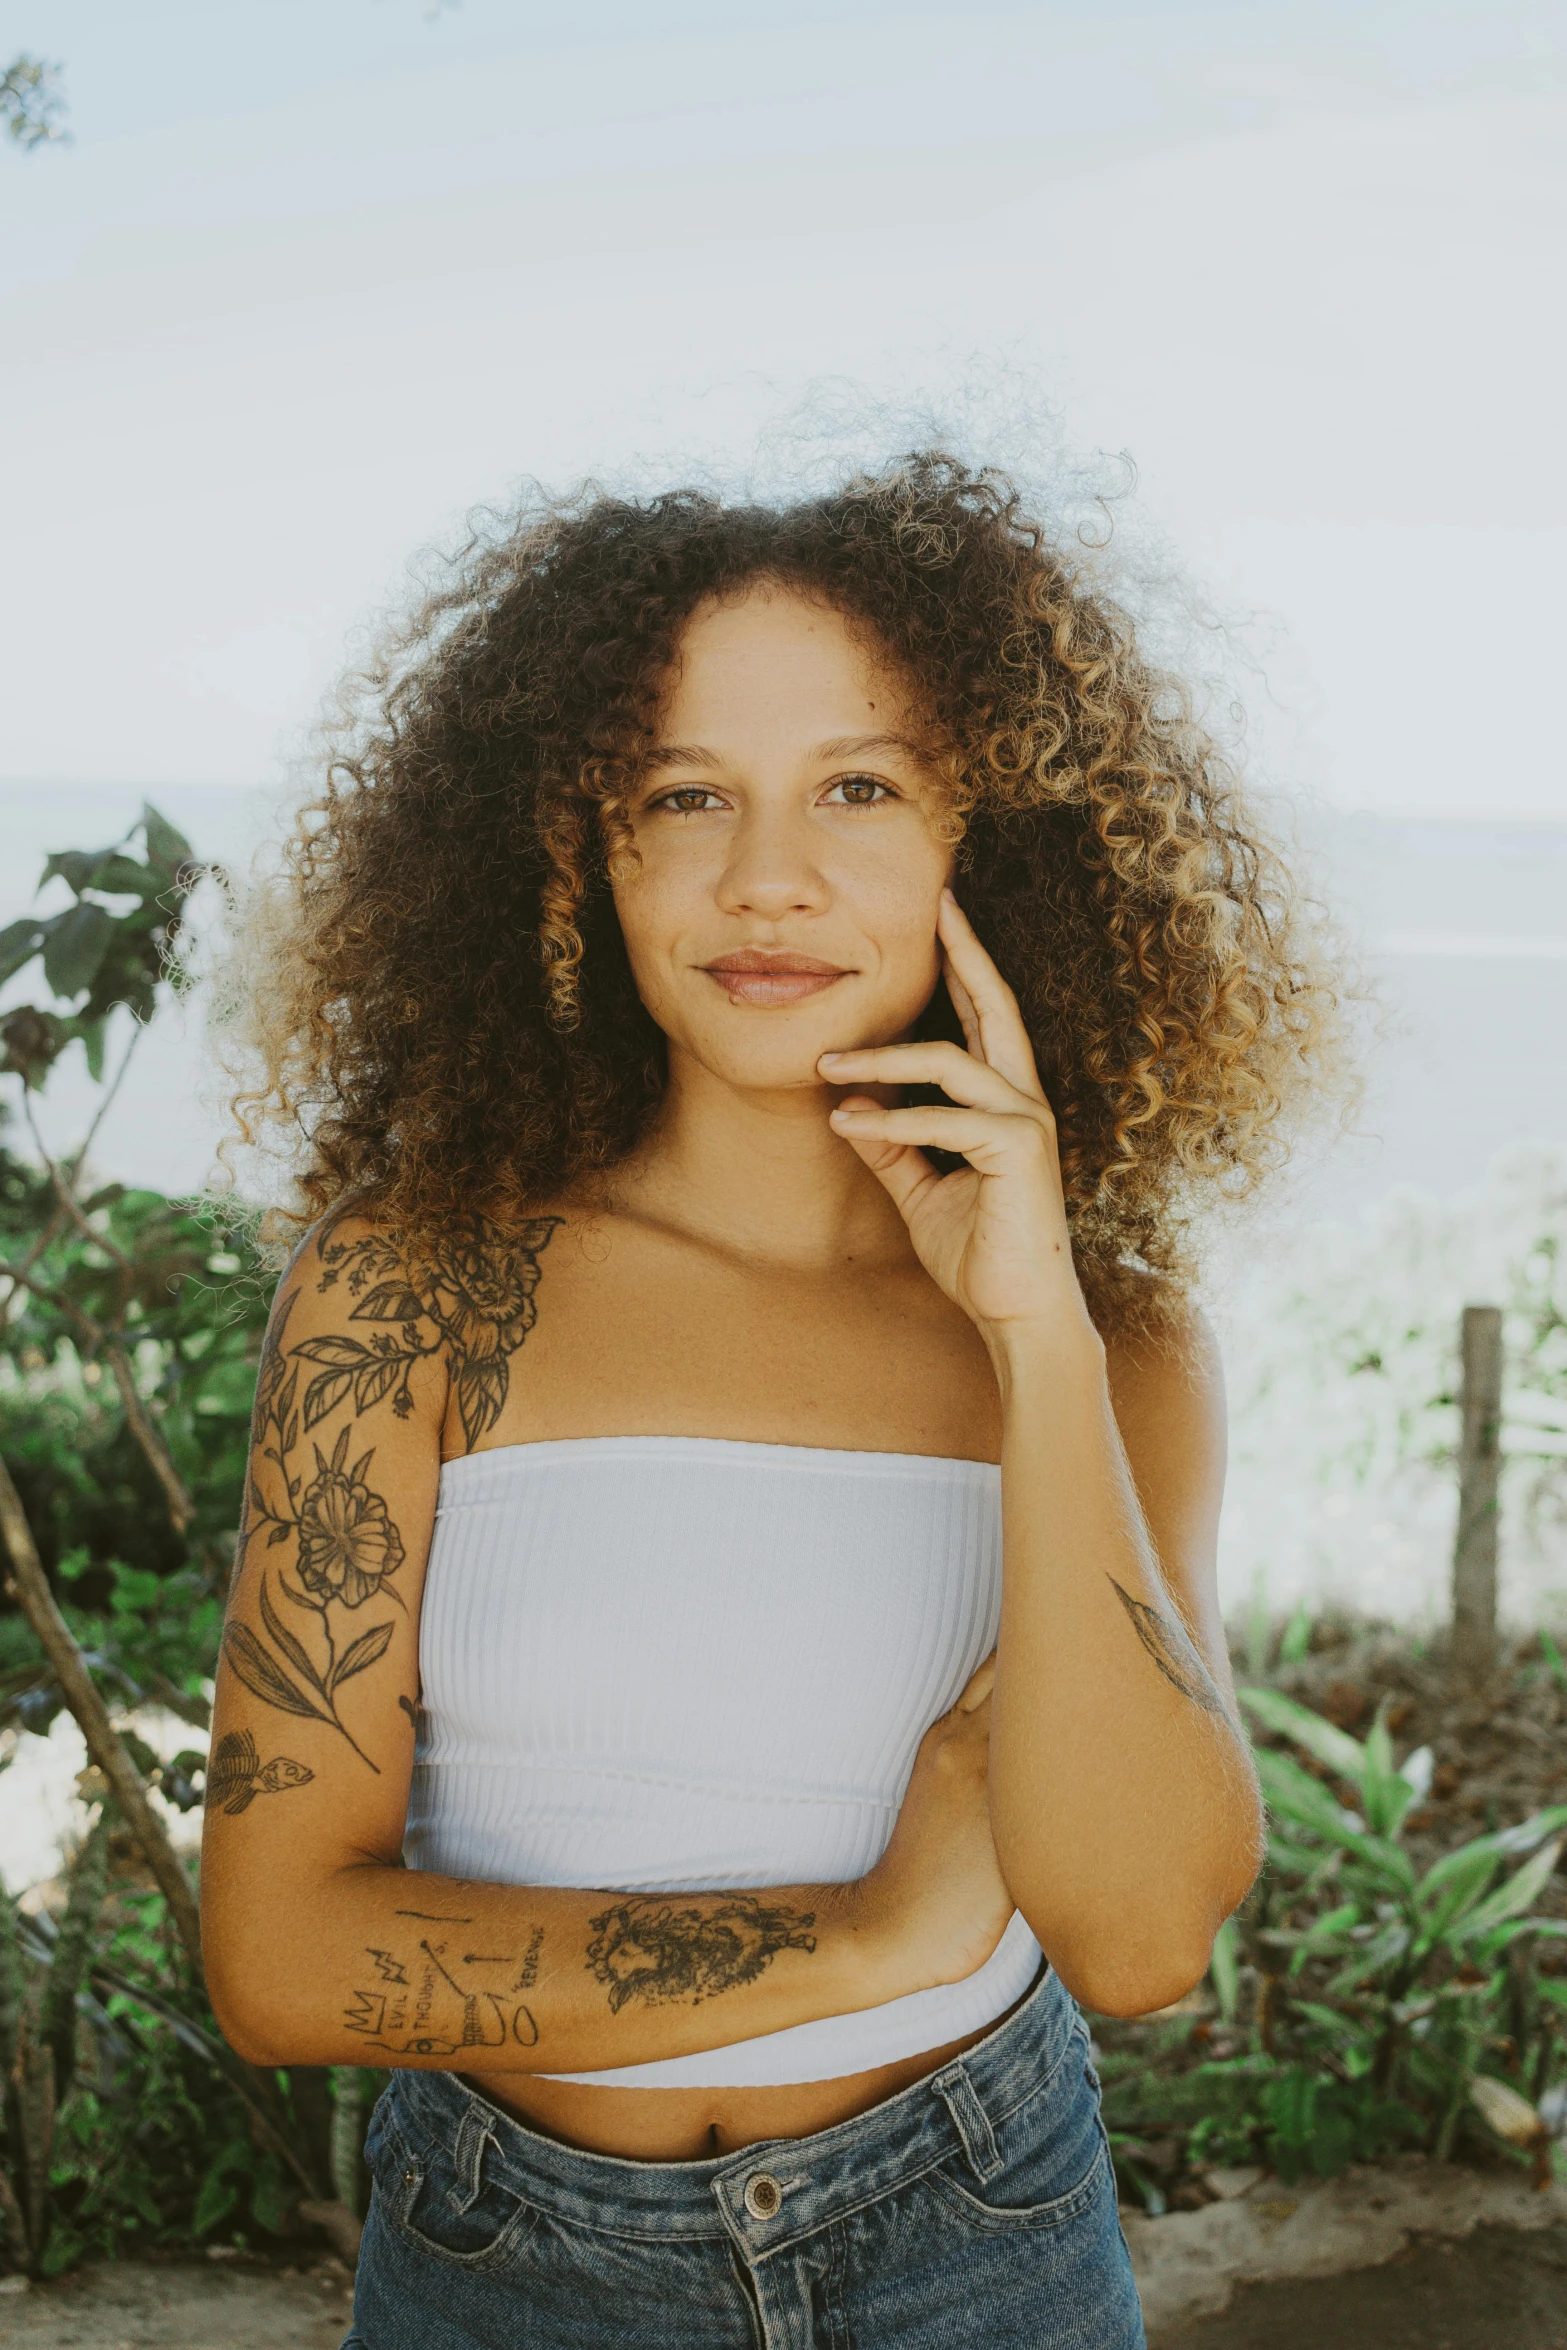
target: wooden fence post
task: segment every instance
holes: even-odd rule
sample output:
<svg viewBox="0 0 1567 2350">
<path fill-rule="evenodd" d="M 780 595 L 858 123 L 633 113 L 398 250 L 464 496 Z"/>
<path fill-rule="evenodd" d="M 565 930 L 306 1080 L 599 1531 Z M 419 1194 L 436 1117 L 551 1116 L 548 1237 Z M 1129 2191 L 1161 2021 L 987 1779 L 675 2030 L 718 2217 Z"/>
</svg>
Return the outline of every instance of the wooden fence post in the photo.
<svg viewBox="0 0 1567 2350">
<path fill-rule="evenodd" d="M 1453 1646 L 1456 1659 L 1475 1674 L 1487 1672 L 1495 1662 L 1499 1471 L 1503 1353 L 1501 1309 L 1493 1306 L 1465 1306 L 1461 1319 L 1462 1372 L 1458 1518 L 1453 1557 Z"/>
</svg>

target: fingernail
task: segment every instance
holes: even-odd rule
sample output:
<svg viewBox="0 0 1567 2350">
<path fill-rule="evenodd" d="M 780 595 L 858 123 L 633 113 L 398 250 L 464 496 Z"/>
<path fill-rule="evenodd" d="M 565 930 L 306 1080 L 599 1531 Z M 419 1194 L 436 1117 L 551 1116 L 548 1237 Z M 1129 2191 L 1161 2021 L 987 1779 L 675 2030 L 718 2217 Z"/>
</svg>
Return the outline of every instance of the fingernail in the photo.
<svg viewBox="0 0 1567 2350">
<path fill-rule="evenodd" d="M 841 1051 L 830 1051 L 820 1055 L 818 1065 L 837 1061 L 845 1056 Z"/>
</svg>

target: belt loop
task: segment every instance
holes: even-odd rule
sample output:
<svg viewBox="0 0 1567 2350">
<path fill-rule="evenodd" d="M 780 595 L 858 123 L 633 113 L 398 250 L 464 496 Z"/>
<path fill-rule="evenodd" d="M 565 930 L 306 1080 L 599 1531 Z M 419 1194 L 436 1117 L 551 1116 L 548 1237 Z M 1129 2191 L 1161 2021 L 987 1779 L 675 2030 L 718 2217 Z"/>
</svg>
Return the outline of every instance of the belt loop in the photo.
<svg viewBox="0 0 1567 2350">
<path fill-rule="evenodd" d="M 964 2065 L 959 2061 L 935 2076 L 932 2085 L 945 2103 L 962 2143 L 965 2155 L 978 2180 L 984 2184 L 1003 2167 L 1003 2157 L 997 2145 L 991 2124 Z"/>
<path fill-rule="evenodd" d="M 484 2150 L 487 2144 L 499 2145 L 478 2101 L 472 2098 L 466 2105 L 453 2148 L 453 2163 L 458 2187 L 448 2191 L 447 2199 L 454 2211 L 464 2214 L 477 2200 L 482 2190 Z"/>
</svg>

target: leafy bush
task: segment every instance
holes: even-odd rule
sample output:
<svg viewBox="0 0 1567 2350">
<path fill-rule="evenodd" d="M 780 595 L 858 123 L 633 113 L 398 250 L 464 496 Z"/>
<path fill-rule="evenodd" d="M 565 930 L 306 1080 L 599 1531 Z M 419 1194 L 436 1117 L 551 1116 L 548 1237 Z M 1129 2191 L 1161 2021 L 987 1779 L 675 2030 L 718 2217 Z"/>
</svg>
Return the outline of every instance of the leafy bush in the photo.
<svg viewBox="0 0 1567 2350">
<path fill-rule="evenodd" d="M 1536 1910 L 1559 1859 L 1567 1805 L 1461 1843 L 1421 1870 L 1405 1847 L 1406 1824 L 1431 1780 L 1429 1749 L 1395 1760 L 1384 1704 L 1364 1742 L 1273 1688 L 1247 1688 L 1241 1698 L 1260 1728 L 1298 1751 L 1262 1746 L 1256 1760 L 1273 1821 L 1265 1870 L 1247 1909 L 1222 1930 L 1209 1983 L 1213 2014 L 1195 2024 L 1200 2046 L 1222 2052 L 1192 2063 L 1193 2020 L 1172 2018 L 1109 2037 L 1102 2065 L 1113 2141 L 1125 2182 L 1150 2207 L 1161 2207 L 1182 2176 L 1212 2165 L 1263 2161 L 1288 2181 L 1412 2147 L 1446 2158 L 1464 2135 L 1474 2151 L 1521 2148 L 1546 2166 L 1551 2132 L 1540 2111 L 1560 2106 L 1567 2069 L 1567 1976 L 1557 1970 L 1567 1922 Z"/>
</svg>

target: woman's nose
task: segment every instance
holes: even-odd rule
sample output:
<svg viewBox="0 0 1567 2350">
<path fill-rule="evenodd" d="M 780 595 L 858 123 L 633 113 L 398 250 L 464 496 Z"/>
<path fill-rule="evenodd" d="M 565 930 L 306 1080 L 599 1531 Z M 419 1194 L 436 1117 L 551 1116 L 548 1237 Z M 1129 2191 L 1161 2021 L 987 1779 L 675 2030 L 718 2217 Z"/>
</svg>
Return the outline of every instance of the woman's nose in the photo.
<svg viewBox="0 0 1567 2350">
<path fill-rule="evenodd" d="M 820 911 L 828 901 L 829 888 L 815 857 L 808 829 L 784 817 L 752 814 L 741 823 L 716 895 L 723 911 L 752 912 L 771 919 L 792 911 Z"/>
</svg>

